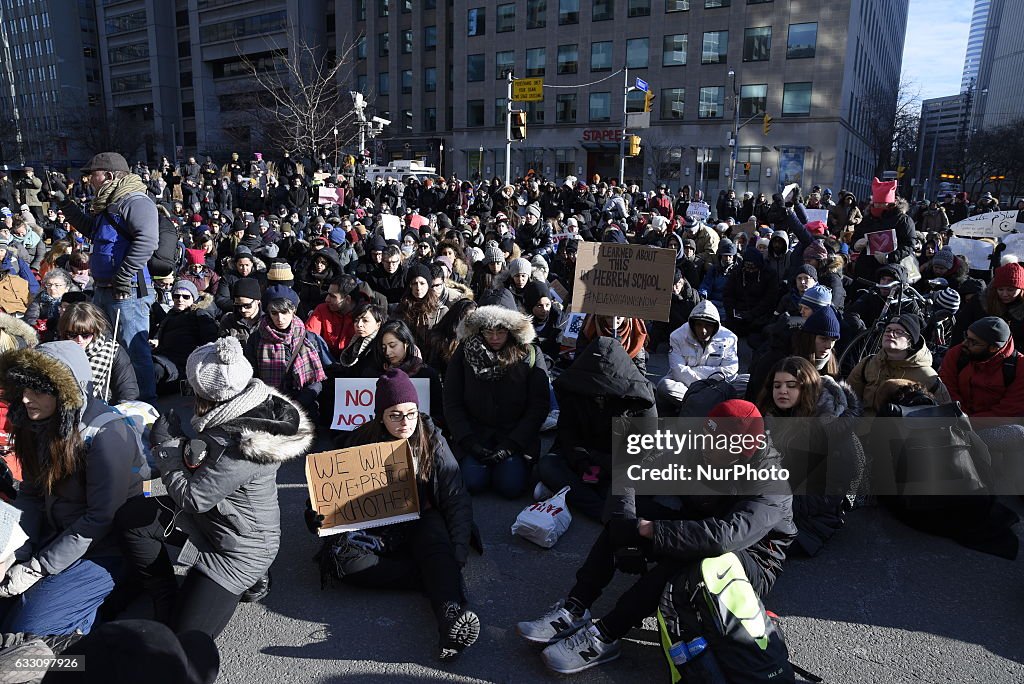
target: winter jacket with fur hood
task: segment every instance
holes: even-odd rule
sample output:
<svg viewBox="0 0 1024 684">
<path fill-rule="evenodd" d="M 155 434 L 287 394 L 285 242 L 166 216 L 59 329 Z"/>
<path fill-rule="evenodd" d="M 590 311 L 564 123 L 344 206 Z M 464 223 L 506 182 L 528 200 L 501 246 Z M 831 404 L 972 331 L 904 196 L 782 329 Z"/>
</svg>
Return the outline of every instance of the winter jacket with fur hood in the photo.
<svg viewBox="0 0 1024 684">
<path fill-rule="evenodd" d="M 460 325 L 458 335 L 460 342 L 448 366 L 445 381 L 444 406 L 449 429 L 456 443 L 463 445 L 475 439 L 491 449 L 508 442 L 518 452 L 535 457 L 539 454 L 540 446 L 539 432 L 550 408 L 549 384 L 543 355 L 534 344 L 536 334 L 529 316 L 498 306 L 481 306 L 466 317 Z M 467 355 L 467 340 L 479 336 L 484 328 L 500 327 L 509 331 L 508 345 L 517 345 L 526 351 L 526 356 L 511 366 L 497 380 L 480 377 Z"/>
<path fill-rule="evenodd" d="M 118 542 L 112 532 L 115 513 L 128 499 L 142 493 L 142 480 L 149 474 L 138 441 L 127 421 L 117 417 L 105 403 L 90 396 L 92 372 L 85 352 L 73 341 L 60 341 L 0 355 L 0 378 L 5 396 L 12 406 L 10 419 L 15 423 L 29 420 L 19 402 L 23 388 L 45 380 L 57 389 L 58 413 L 52 420 L 77 421 L 82 438 L 89 443 L 78 472 L 57 482 L 52 493 L 46 493 L 37 483 L 24 481 L 14 505 L 22 511 L 21 526 L 29 536 L 30 552 L 47 574 L 59 573 L 81 558 L 120 556 Z M 39 456 L 19 453 L 22 460 Z"/>
<path fill-rule="evenodd" d="M 177 507 L 176 525 L 188 534 L 190 546 L 194 547 L 196 568 L 230 593 L 241 594 L 263 576 L 275 559 L 279 549 L 281 529 L 276 476 L 281 463 L 305 455 L 314 441 L 315 427 L 295 401 L 253 379 L 248 388 L 257 384 L 269 390 L 269 397 L 254 408 L 213 428 L 199 430 L 199 437 L 207 444 L 207 454 L 198 468 L 190 472 L 179 452 L 163 444 L 160 448 L 162 479 Z"/>
<path fill-rule="evenodd" d="M 688 386 L 695 382 L 706 379 L 716 372 L 722 373 L 728 378 L 734 377 L 740 368 L 737 351 L 737 338 L 735 334 L 721 326 L 719 311 L 710 301 L 704 300 L 695 306 L 690 315 L 689 321 L 670 335 L 669 372 L 665 378 Z M 716 327 L 707 345 L 702 345 L 693 334 L 691 326 L 693 320 L 711 320 Z"/>
</svg>

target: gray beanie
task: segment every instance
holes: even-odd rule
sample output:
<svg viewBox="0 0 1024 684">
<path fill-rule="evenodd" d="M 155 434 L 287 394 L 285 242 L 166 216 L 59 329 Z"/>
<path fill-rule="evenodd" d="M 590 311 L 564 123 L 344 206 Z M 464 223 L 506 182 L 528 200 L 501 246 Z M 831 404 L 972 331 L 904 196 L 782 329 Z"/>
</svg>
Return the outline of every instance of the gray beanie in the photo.
<svg viewBox="0 0 1024 684">
<path fill-rule="evenodd" d="M 253 378 L 253 368 L 245 357 L 240 343 L 237 338 L 229 336 L 204 345 L 195 350 L 188 358 L 186 364 L 186 376 L 197 396 L 211 401 L 222 402 L 233 398 L 243 391 Z"/>
<path fill-rule="evenodd" d="M 499 245 L 496 242 L 490 241 L 485 245 L 484 252 L 484 256 L 481 262 L 483 265 L 487 265 L 491 263 L 505 263 L 505 257 Z"/>
<path fill-rule="evenodd" d="M 947 269 L 947 270 L 952 269 L 955 262 L 955 256 L 952 250 L 948 247 L 944 247 L 937 252 L 932 261 L 933 266 L 941 266 Z"/>
<path fill-rule="evenodd" d="M 541 209 L 539 205 L 535 203 L 532 203 L 526 206 L 526 212 L 528 215 L 532 215 L 536 218 L 540 218 L 542 214 Z"/>
<path fill-rule="evenodd" d="M 969 331 L 972 332 L 979 338 L 990 345 L 1000 348 L 1004 347 L 1011 337 L 1011 332 L 1006 322 L 999 317 L 989 316 L 980 319 L 969 326 Z"/>
<path fill-rule="evenodd" d="M 188 280 L 180 279 L 173 284 L 172 293 L 184 290 L 191 294 L 193 301 L 198 300 L 199 296 L 198 290 L 195 284 Z"/>
<path fill-rule="evenodd" d="M 508 265 L 508 269 L 513 276 L 521 273 L 530 274 L 532 271 L 531 263 L 525 258 L 520 257 L 511 260 Z"/>
</svg>

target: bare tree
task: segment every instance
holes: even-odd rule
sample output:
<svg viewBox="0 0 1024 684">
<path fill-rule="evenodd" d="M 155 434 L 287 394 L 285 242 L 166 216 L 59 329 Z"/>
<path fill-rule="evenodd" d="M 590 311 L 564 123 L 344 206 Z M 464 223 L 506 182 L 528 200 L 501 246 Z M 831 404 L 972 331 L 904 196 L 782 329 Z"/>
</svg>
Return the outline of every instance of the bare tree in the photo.
<svg viewBox="0 0 1024 684">
<path fill-rule="evenodd" d="M 901 81 L 896 92 L 887 91 L 877 84 L 866 92 L 863 99 L 865 128 L 865 139 L 876 160 L 874 174 L 879 177 L 883 171 L 891 169 L 894 161 L 900 161 L 900 152 L 912 149 L 916 150 L 916 140 L 919 127 L 920 98 L 921 88 L 911 81 Z M 908 158 L 904 157 L 901 161 L 908 162 Z"/>
<path fill-rule="evenodd" d="M 354 64 L 355 42 L 351 42 L 334 57 L 327 56 L 320 46 L 310 44 L 301 39 L 290 37 L 290 49 L 273 51 L 272 68 L 245 55 L 241 60 L 257 87 L 250 113 L 259 132 L 272 147 L 314 158 L 321 152 L 334 148 L 335 144 L 346 145 L 356 138 L 355 116 L 348 102 L 348 92 L 344 85 L 349 82 Z"/>
<path fill-rule="evenodd" d="M 128 159 L 134 159 L 140 151 L 144 152 L 152 138 L 151 128 L 130 113 L 120 110 L 108 112 L 98 107 L 68 107 L 61 112 L 61 120 L 65 130 L 86 150 L 91 154 L 106 151 L 114 151 L 122 153 Z"/>
</svg>

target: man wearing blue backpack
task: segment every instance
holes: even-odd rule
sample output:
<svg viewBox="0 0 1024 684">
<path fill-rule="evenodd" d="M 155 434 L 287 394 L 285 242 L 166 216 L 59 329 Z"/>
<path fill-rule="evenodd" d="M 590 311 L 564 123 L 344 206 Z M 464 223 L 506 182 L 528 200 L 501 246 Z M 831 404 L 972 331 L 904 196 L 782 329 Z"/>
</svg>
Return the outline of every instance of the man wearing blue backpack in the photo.
<svg viewBox="0 0 1024 684">
<path fill-rule="evenodd" d="M 96 284 L 93 300 L 117 326 L 120 339 L 128 350 L 138 380 L 141 399 L 149 403 L 157 401 L 153 360 L 148 342 L 150 309 L 155 297 L 148 263 L 160 244 L 160 228 L 156 205 L 147 193 L 146 186 L 139 176 L 132 174 L 124 157 L 114 151 L 96 154 L 82 170 L 84 179 L 97 192 L 86 215 L 58 189 L 48 190 L 49 197 L 57 202 L 72 226 L 92 240 L 93 245 L 90 266 Z"/>
</svg>

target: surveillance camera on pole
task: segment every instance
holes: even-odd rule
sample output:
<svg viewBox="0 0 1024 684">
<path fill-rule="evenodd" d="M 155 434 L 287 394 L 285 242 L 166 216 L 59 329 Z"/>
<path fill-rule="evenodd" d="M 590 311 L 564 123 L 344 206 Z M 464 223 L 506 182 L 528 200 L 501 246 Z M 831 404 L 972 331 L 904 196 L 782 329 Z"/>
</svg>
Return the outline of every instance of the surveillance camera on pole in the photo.
<svg viewBox="0 0 1024 684">
<path fill-rule="evenodd" d="M 382 127 L 390 125 L 392 123 L 390 120 L 375 116 L 372 118 L 372 122 Z"/>
</svg>

